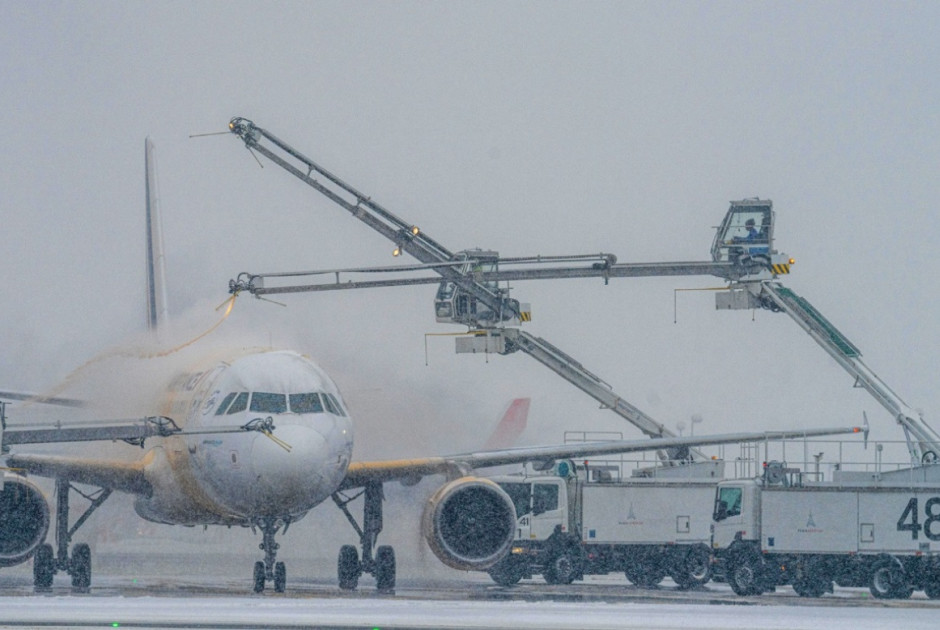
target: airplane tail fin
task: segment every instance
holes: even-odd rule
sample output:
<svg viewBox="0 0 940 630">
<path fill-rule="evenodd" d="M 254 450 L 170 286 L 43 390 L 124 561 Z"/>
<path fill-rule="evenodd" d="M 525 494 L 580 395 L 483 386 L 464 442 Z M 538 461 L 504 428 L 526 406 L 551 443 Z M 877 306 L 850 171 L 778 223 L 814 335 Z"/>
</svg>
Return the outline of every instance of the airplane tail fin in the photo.
<svg viewBox="0 0 940 630">
<path fill-rule="evenodd" d="M 168 319 L 164 251 L 162 232 L 162 223 L 157 203 L 153 156 L 153 144 L 149 137 L 145 139 L 145 181 L 147 236 L 147 314 L 148 328 L 154 332 L 167 323 Z"/>
<path fill-rule="evenodd" d="M 531 398 L 518 398 L 513 400 L 499 423 L 484 445 L 484 450 L 494 450 L 514 447 L 516 441 L 526 427 L 528 414 Z"/>
</svg>

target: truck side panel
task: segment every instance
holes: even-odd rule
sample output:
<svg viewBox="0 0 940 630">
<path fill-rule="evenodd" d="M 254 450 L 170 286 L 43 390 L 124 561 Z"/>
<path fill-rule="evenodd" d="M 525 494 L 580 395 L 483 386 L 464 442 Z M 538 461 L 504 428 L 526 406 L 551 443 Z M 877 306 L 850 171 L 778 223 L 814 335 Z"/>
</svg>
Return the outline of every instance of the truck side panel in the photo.
<svg viewBox="0 0 940 630">
<path fill-rule="evenodd" d="M 778 553 L 848 553 L 857 551 L 858 529 L 857 523 L 858 505 L 858 491 L 830 491 L 801 488 L 786 489 L 782 488 L 765 488 L 762 498 L 762 515 L 761 546 L 763 550 Z"/>
<path fill-rule="evenodd" d="M 585 544 L 659 544 L 709 542 L 715 483 L 695 484 L 659 484 L 655 485 L 627 484 L 588 484 L 583 487 L 581 534 Z"/>
<path fill-rule="evenodd" d="M 859 550 L 865 552 L 909 553 L 915 552 L 940 552 L 940 488 L 915 492 L 910 490 L 890 491 L 869 490 L 859 492 Z"/>
</svg>

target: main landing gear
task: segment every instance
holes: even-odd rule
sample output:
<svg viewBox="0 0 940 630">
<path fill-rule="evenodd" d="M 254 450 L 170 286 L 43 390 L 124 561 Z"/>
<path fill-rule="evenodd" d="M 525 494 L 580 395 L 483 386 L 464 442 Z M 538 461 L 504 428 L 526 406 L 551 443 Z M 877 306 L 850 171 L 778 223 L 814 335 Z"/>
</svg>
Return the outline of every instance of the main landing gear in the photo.
<svg viewBox="0 0 940 630">
<path fill-rule="evenodd" d="M 343 545 L 340 550 L 337 567 L 339 587 L 344 590 L 353 590 L 357 588 L 360 575 L 367 572 L 375 577 L 377 590 L 386 592 L 394 590 L 396 579 L 396 563 L 394 549 L 387 545 L 377 546 L 374 559 L 372 552 L 383 526 L 382 517 L 382 505 L 383 495 L 381 482 L 369 482 L 362 491 L 349 499 L 338 493 L 331 495 L 334 501 L 344 514 L 359 535 L 362 552 L 360 561 L 359 552 L 354 545 Z M 361 528 L 347 508 L 347 504 L 364 494 L 363 520 Z"/>
<path fill-rule="evenodd" d="M 45 542 L 37 548 L 33 561 L 34 589 L 41 591 L 51 588 L 54 576 L 59 570 L 70 574 L 72 587 L 77 592 L 87 591 L 90 586 L 92 569 L 90 546 L 84 543 L 77 543 L 72 548 L 72 556 L 68 556 L 68 547 L 76 531 L 88 518 L 110 495 L 112 491 L 108 489 L 103 489 L 93 495 L 86 495 L 73 487 L 68 480 L 57 478 L 55 482 L 56 502 L 56 548 Z M 85 512 L 77 519 L 71 529 L 68 525 L 69 507 L 69 492 L 71 488 L 91 502 Z"/>
<path fill-rule="evenodd" d="M 273 582 L 275 592 L 284 593 L 286 586 L 286 563 L 276 561 L 276 553 L 280 545 L 274 541 L 274 536 L 283 525 L 285 534 L 290 522 L 274 517 L 267 517 L 255 524 L 262 531 L 262 543 L 258 546 L 265 554 L 264 561 L 255 562 L 253 574 L 253 590 L 257 593 L 263 592 L 268 581 Z"/>
</svg>

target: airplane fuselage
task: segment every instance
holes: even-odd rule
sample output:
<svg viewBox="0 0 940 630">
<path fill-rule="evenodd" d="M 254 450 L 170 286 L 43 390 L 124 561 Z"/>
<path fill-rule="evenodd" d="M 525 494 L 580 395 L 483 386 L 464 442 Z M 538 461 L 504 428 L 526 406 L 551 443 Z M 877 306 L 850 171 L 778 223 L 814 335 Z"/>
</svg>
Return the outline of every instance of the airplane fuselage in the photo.
<svg viewBox="0 0 940 630">
<path fill-rule="evenodd" d="M 184 435 L 172 436 L 146 454 L 145 476 L 154 490 L 150 497 L 139 497 L 134 506 L 140 517 L 157 522 L 188 525 L 207 524 L 251 525 L 270 517 L 293 522 L 330 496 L 343 480 L 352 455 L 353 439 L 352 421 L 335 384 L 312 360 L 291 351 L 254 352 L 233 360 L 216 362 L 207 368 L 178 376 L 169 386 L 162 413 L 178 422 L 184 417 Z M 257 430 L 239 430 L 247 425 L 263 423 L 269 419 L 274 428 L 270 434 Z"/>
</svg>

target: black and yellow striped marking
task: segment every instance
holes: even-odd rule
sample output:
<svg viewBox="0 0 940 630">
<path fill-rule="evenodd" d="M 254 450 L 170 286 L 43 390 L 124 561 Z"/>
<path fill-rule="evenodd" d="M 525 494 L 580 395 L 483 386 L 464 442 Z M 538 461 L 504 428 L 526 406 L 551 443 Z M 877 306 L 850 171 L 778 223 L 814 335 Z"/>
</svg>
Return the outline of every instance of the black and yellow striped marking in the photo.
<svg viewBox="0 0 940 630">
<path fill-rule="evenodd" d="M 520 321 L 525 322 L 529 322 L 532 318 L 531 311 L 520 311 Z"/>
<path fill-rule="evenodd" d="M 789 274 L 790 270 L 790 263 L 780 263 L 778 264 L 772 264 L 771 266 L 773 273 L 780 275 Z"/>
</svg>

